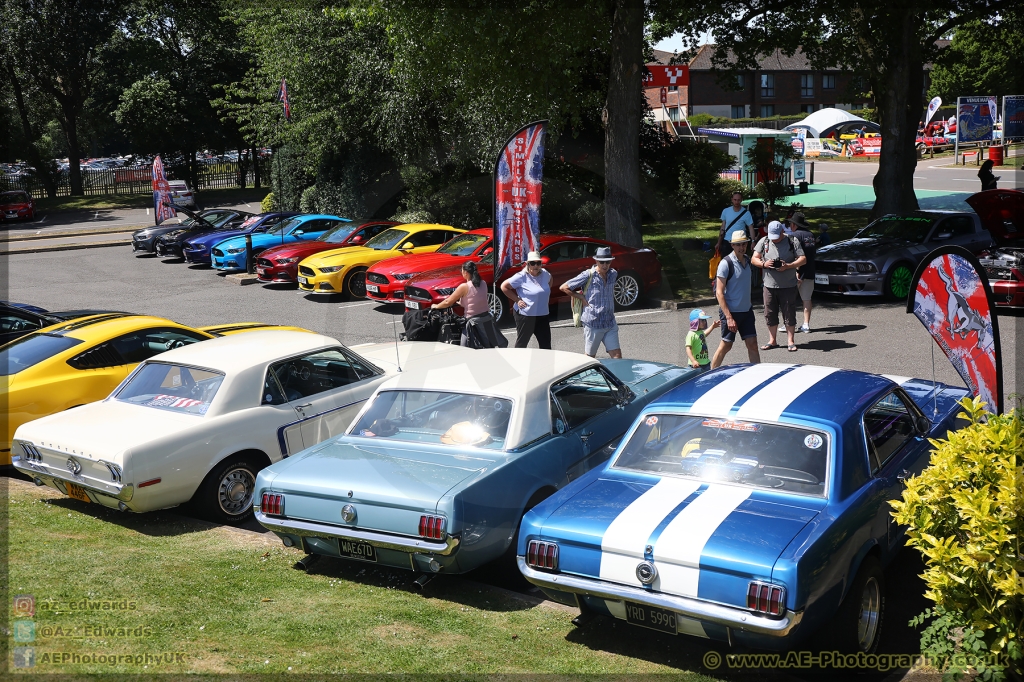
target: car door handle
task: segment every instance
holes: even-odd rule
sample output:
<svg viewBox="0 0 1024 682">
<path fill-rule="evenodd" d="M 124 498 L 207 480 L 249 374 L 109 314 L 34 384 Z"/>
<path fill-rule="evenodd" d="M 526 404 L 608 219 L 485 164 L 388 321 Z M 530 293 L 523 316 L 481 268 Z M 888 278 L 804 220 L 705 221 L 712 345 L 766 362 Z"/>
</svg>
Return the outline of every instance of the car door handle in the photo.
<svg viewBox="0 0 1024 682">
<path fill-rule="evenodd" d="M 304 409 L 312 406 L 312 403 L 306 403 L 308 404 L 298 405 L 294 407 L 297 409 Z"/>
<path fill-rule="evenodd" d="M 904 484 L 908 478 L 913 475 L 904 468 L 896 477 L 897 481 Z"/>
<path fill-rule="evenodd" d="M 594 432 L 585 430 L 580 432 L 579 436 L 581 440 L 585 443 L 586 443 L 590 436 L 594 434 L 592 433 Z"/>
</svg>

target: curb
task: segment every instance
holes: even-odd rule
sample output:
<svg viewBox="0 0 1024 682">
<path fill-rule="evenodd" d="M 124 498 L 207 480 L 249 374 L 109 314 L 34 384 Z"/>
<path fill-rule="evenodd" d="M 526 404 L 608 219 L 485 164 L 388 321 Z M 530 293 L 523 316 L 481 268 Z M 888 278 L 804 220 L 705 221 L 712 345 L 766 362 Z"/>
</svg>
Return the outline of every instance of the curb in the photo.
<svg viewBox="0 0 1024 682">
<path fill-rule="evenodd" d="M 74 243 L 59 244 L 48 246 L 33 247 L 21 249 L 0 250 L 0 255 L 8 256 L 22 254 L 41 253 L 46 252 L 76 250 L 131 245 L 131 239 L 125 240 L 115 240 L 100 242 Z"/>
<path fill-rule="evenodd" d="M 36 240 L 72 236 L 89 236 L 135 232 L 148 226 L 142 225 L 132 225 L 114 228 L 90 230 L 61 230 L 49 232 L 42 234 L 9 234 L 0 238 L 0 244 L 5 243 Z"/>
<path fill-rule="evenodd" d="M 258 283 L 257 275 L 245 273 L 236 273 L 227 275 L 223 278 L 227 282 L 243 286 Z"/>
</svg>

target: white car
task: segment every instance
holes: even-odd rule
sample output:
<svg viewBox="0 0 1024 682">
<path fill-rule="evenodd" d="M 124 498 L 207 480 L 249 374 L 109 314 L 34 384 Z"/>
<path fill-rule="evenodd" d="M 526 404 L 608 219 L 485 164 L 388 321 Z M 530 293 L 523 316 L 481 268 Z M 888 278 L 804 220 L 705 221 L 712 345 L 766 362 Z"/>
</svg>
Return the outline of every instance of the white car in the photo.
<svg viewBox="0 0 1024 682">
<path fill-rule="evenodd" d="M 172 205 L 190 208 L 196 208 L 195 196 L 184 180 L 169 180 L 168 184 L 171 196 Z"/>
<path fill-rule="evenodd" d="M 377 387 L 400 368 L 431 366 L 440 355 L 476 352 L 449 344 L 417 343 L 390 343 L 362 346 L 358 355 L 334 339 L 311 333 L 278 330 L 223 337 L 161 353 L 138 366 L 107 399 L 25 423 L 15 431 L 12 456 L 14 466 L 40 485 L 48 485 L 73 498 L 127 511 L 146 512 L 194 501 L 205 517 L 227 523 L 240 523 L 251 515 L 256 474 L 264 467 L 343 432 Z"/>
</svg>

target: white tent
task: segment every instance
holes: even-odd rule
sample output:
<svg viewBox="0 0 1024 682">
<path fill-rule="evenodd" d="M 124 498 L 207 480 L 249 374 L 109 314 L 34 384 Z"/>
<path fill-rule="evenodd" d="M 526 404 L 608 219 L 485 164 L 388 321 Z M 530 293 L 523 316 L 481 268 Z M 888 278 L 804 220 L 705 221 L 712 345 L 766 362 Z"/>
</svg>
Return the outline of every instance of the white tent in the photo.
<svg viewBox="0 0 1024 682">
<path fill-rule="evenodd" d="M 869 128 L 875 127 L 871 123 L 844 110 L 833 108 L 824 108 L 809 114 L 805 119 L 787 126 L 783 130 L 790 131 L 800 128 L 807 129 L 809 137 L 820 137 L 823 132 L 838 125 L 854 122 L 863 122 L 869 124 Z"/>
</svg>

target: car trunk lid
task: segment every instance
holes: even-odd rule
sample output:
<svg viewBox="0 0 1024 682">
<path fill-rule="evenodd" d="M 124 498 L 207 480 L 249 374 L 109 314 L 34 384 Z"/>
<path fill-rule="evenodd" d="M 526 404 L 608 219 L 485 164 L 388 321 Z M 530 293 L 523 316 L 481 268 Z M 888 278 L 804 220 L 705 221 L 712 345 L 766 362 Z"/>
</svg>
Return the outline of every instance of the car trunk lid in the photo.
<svg viewBox="0 0 1024 682">
<path fill-rule="evenodd" d="M 983 226 L 992 236 L 999 245 L 1010 246 L 1024 246 L 1024 190 L 997 189 L 976 193 L 965 200 L 979 216 Z"/>
</svg>

